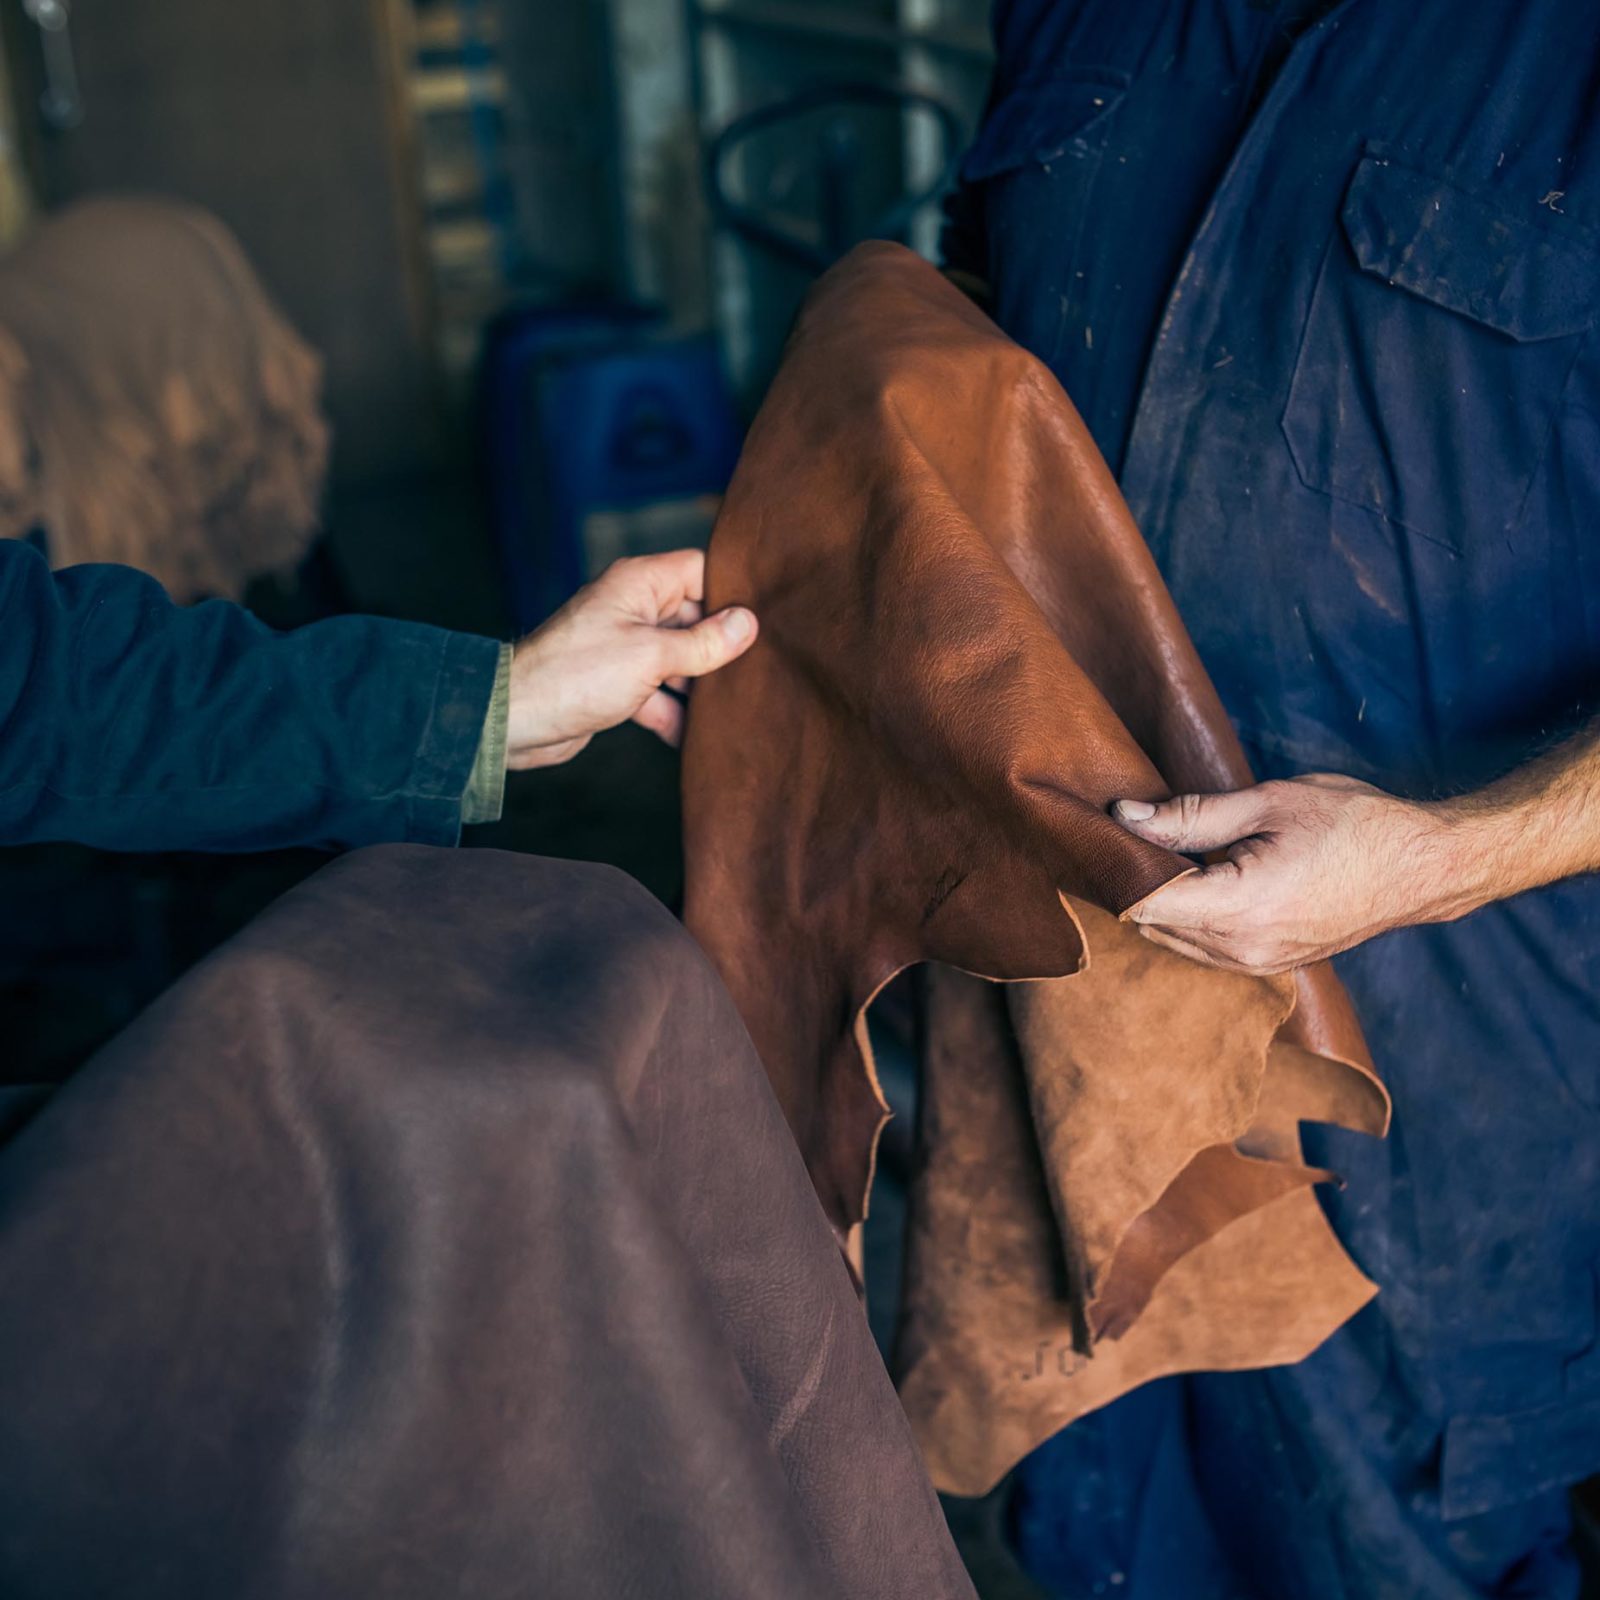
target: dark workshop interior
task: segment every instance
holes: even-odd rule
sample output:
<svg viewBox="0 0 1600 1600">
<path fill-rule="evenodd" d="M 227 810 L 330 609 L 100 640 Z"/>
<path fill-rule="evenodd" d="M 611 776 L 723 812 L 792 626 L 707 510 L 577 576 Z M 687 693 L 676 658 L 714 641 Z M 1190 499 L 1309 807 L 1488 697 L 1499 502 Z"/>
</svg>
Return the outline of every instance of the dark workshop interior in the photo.
<svg viewBox="0 0 1600 1600">
<path fill-rule="evenodd" d="M 237 236 L 268 293 L 323 362 L 322 404 L 333 439 L 316 518 L 297 530 L 299 559 L 253 581 L 244 595 L 261 616 L 283 626 L 353 610 L 509 637 L 530 627 L 615 555 L 704 540 L 739 442 L 807 283 L 856 239 L 888 233 L 934 247 L 937 205 L 905 205 L 938 189 L 981 104 L 989 62 L 981 0 L 812 4 L 463 0 L 349 0 L 269 7 L 220 7 L 183 0 L 85 0 L 57 32 L 49 6 L 8 6 L 4 234 L 14 240 L 35 216 L 105 192 L 170 195 L 205 207 Z M 205 952 L 320 863 L 316 855 L 134 858 L 39 846 L 0 859 L 0 1020 L 8 1082 L 65 1074 Z M 681 890 L 675 758 L 647 734 L 628 726 L 603 736 L 571 766 L 512 776 L 502 821 L 468 832 L 467 843 L 616 863 L 672 904 Z M 707 159 L 732 127 L 711 197 Z"/>
<path fill-rule="evenodd" d="M 109 561 L 143 568 L 184 605 L 223 598 L 285 631 L 341 615 L 400 619 L 510 642 L 524 638 L 617 559 L 704 545 L 810 288 L 863 240 L 894 239 L 939 266 L 950 196 L 975 178 L 1013 187 L 1085 156 L 1084 134 L 1147 71 L 1172 72 L 1174 106 L 1209 80 L 1194 41 L 1214 27 L 1249 72 L 1232 104 L 1245 128 L 1299 68 L 1298 39 L 1374 7 L 1371 0 L 1173 0 L 1134 9 L 1183 18 L 1164 63 L 1086 64 L 1071 127 L 1054 136 L 1047 72 L 1000 80 L 987 0 L 0 0 L 0 536 L 32 543 L 54 567 Z M 321 850 L 120 853 L 75 842 L 0 848 L 0 1091 L 3 1137 L 185 975 L 329 861 Z M 1581 232 L 1595 159 L 1540 179 L 1533 268 L 1455 280 L 1451 239 L 1500 235 L 1501 211 L 1450 212 L 1450 195 L 1493 178 L 1450 170 L 1407 252 L 1385 256 L 1405 159 L 1373 146 L 1367 239 L 1354 200 L 1316 247 L 1318 313 L 1347 336 L 1385 276 L 1436 316 L 1468 319 L 1490 355 L 1585 371 L 1600 286 L 1600 228 Z M 464 830 L 462 847 L 614 865 L 679 916 L 686 882 L 679 752 L 626 722 L 563 764 L 508 773 L 500 819 Z M 1164 1579 L 1051 1549 L 1055 1496 L 1076 1493 L 1067 1457 L 1052 1473 L 939 1503 L 979 1600 L 1218 1600 L 1222 1589 L 1185 1587 L 1188 1525 L 1150 1530 L 1112 1469 L 1085 1489 L 1076 1516 L 1106 1523 L 1106 1546 L 1157 1550 Z M 851 1248 L 876 1343 L 892 1366 L 921 1153 L 927 995 L 910 969 L 872 1000 L 871 1037 L 883 1094 L 897 1114 L 874 1151 L 871 1212 Z M 1600 1594 L 1600 1478 L 1591 1478 L 1600 1402 L 1590 1387 L 1542 1477 L 1574 1528 L 1518 1530 L 1584 1568 L 1584 1596 Z M 1115 1411 L 1140 1460 L 1127 1479 L 1158 1481 L 1198 1417 L 1168 1395 L 1144 1417 L 1140 1389 Z M 1403 1600 L 1414 1550 L 1343 1576 L 1342 1600 Z M 26 427 L 14 318 L 60 359 Z M 1424 1597 L 1575 1600 L 1511 1570 Z M 1037 351 L 1055 373 L 1118 338 L 1116 312 Z M 1298 495 L 1318 469 L 1399 482 L 1405 463 L 1315 456 L 1316 439 L 1296 458 Z M 1369 405 L 1409 323 L 1373 312 L 1378 357 L 1348 392 Z M 1466 1516 L 1437 1569 L 1492 1569 L 1491 1535 Z M 1197 185 L 1216 151 L 1178 132 L 1162 159 Z M 1483 1476 L 1509 1476 L 1495 1416 L 1471 1418 Z M 1600 1313 L 1584 1312 L 1567 1374 L 1600 1372 Z M 1313 629 L 1280 654 L 1286 700 L 1323 648 Z M 1345 483 L 1308 524 L 1337 543 L 1356 515 Z M 999 105 L 1012 152 L 962 163 Z M 1319 1443 L 1282 1470 L 1321 1505 Z M 1466 476 L 1500 468 L 1496 449 L 1437 453 Z M 1051 1244 L 1051 1283 L 1083 1289 L 1081 1261 Z M 1054 318 L 1089 291 L 1044 269 Z M 1108 35 L 1118 6 L 1083 4 L 1084 39 Z M 1416 561 L 1448 568 L 1468 542 L 1438 539 Z M 1219 341 L 1192 391 L 1237 360 Z M 1409 1424 L 1398 1412 L 1370 1426 L 1392 1445 Z M 1011 5 L 1047 35 L 1047 0 Z M 1394 1382 L 1414 1380 L 1398 1347 L 1383 1356 Z M 1600 386 L 1569 402 L 1592 426 Z M 1251 171 L 1218 158 L 1207 185 Z M 1407 1479 L 1381 1487 L 1398 1504 L 1418 1489 Z M 1296 1151 L 1307 1186 L 1329 1173 Z M 1521 321 L 1494 296 L 1527 296 Z M 1329 287 L 1349 267 L 1349 306 Z M 1282 37 L 1252 31 L 1276 11 Z"/>
<path fill-rule="evenodd" d="M 246 555 L 231 586 L 193 586 L 185 600 L 220 592 L 279 628 L 355 611 L 509 638 L 529 630 L 614 557 L 705 541 L 740 444 L 804 293 L 816 276 L 860 239 L 889 236 L 935 253 L 941 199 L 981 108 L 991 63 L 985 0 L 318 0 L 263 7 L 153 0 L 29 0 L 3 8 L 0 239 L 13 246 L 43 218 L 88 197 L 166 196 L 202 207 L 236 236 L 267 295 L 321 362 L 319 409 L 330 431 L 325 470 L 306 472 L 315 510 L 280 530 L 270 571 Z M 195 963 L 326 861 L 319 851 L 126 855 L 46 843 L 0 851 L 0 1084 L 59 1083 Z M 615 864 L 676 909 L 682 890 L 677 756 L 640 728 L 624 724 L 565 766 L 510 774 L 501 820 L 465 831 L 463 844 Z M 869 1253 L 874 1331 L 887 1347 L 895 1320 L 900 1190 L 909 1153 L 903 1119 L 885 1147 Z M 991 1600 L 1034 1593 L 1003 1546 L 993 1506 L 954 1513 Z M 914 1092 L 904 1009 L 888 998 L 879 1043 L 886 1080 L 904 1109 Z M 73 560 L 127 559 L 116 547 L 74 551 Z M 5 527 L 51 552 L 47 528 Z"/>
</svg>

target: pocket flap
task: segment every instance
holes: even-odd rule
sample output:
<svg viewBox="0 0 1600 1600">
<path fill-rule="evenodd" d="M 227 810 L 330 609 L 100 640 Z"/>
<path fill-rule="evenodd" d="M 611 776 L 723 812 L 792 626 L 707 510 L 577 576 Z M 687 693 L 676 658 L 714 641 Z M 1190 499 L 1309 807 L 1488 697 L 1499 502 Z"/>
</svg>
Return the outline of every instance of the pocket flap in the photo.
<svg viewBox="0 0 1600 1600">
<path fill-rule="evenodd" d="M 961 166 L 963 182 L 979 182 L 1024 166 L 1044 163 L 1064 154 L 1112 111 L 1127 89 L 1128 75 L 1107 70 L 1087 69 L 1048 78 L 1024 81 L 1003 94 L 989 111 Z"/>
<path fill-rule="evenodd" d="M 1360 268 L 1424 299 L 1472 319 L 1520 342 L 1549 339 L 1581 332 L 1590 326 L 1600 305 L 1600 251 L 1585 233 L 1518 217 L 1499 204 L 1383 155 L 1368 154 L 1359 164 L 1347 190 L 1342 215 L 1343 228 Z"/>
</svg>

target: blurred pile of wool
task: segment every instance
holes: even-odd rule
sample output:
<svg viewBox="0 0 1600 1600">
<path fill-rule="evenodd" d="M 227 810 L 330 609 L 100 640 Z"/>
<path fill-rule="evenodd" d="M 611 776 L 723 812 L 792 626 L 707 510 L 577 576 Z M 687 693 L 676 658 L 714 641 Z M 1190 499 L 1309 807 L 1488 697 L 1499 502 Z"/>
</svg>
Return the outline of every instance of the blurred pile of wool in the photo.
<svg viewBox="0 0 1600 1600">
<path fill-rule="evenodd" d="M 181 602 L 208 596 L 238 597 L 253 577 L 292 570 L 316 535 L 329 432 L 320 412 L 321 362 L 271 302 L 236 240 L 217 220 L 197 208 L 157 199 L 87 200 L 41 222 L 0 265 L 0 536 L 23 537 L 39 529 L 54 566 L 113 560 L 154 574 Z"/>
</svg>

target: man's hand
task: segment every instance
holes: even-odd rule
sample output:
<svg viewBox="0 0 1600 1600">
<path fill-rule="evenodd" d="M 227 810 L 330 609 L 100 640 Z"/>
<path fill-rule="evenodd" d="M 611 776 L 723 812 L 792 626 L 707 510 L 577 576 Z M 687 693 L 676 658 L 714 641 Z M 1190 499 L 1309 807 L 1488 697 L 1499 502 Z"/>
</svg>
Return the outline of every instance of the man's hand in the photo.
<svg viewBox="0 0 1600 1600">
<path fill-rule="evenodd" d="M 712 672 L 741 655 L 755 640 L 758 625 L 752 612 L 737 606 L 703 617 L 705 556 L 697 549 L 617 561 L 518 646 L 513 655 L 507 737 L 507 767 L 518 770 L 557 764 L 575 755 L 598 732 L 631 719 L 674 746 L 681 740 L 688 680 Z"/>
<path fill-rule="evenodd" d="M 1346 776 L 1314 775 L 1217 795 L 1184 795 L 1159 805 L 1120 800 L 1111 812 L 1130 832 L 1176 851 L 1194 854 L 1225 850 L 1227 858 L 1174 881 L 1147 898 L 1131 914 L 1145 936 L 1207 965 L 1260 974 L 1282 972 L 1337 953 L 1397 925 L 1453 919 L 1495 896 L 1473 820 L 1490 816 L 1488 808 L 1406 802 Z"/>
</svg>

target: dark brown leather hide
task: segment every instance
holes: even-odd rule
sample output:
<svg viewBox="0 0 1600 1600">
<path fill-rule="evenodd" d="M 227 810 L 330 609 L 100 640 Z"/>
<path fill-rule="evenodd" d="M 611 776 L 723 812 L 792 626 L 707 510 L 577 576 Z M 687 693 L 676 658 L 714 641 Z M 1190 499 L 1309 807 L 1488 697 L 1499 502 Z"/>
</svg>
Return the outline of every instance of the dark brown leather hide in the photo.
<svg viewBox="0 0 1600 1600">
<path fill-rule="evenodd" d="M 684 761 L 688 922 L 729 985 L 776 1087 L 829 1217 L 843 1236 L 863 1217 L 884 1106 L 866 1039 L 863 1009 L 891 975 L 915 961 L 945 964 L 932 978 L 922 1129 L 901 1343 L 902 1395 L 940 1487 L 977 1494 L 1058 1427 L 1140 1382 L 1171 1371 L 1273 1364 L 1304 1356 L 1374 1292 L 1327 1229 L 1300 1154 L 1297 1121 L 1310 1117 L 1381 1133 L 1388 1107 L 1343 992 L 1328 969 L 1263 980 L 1210 971 L 1151 945 L 1120 917 L 1191 864 L 1125 833 L 1106 816 L 1110 800 L 1247 784 L 1244 756 L 1107 468 L 1059 384 L 932 269 L 896 245 L 862 246 L 813 290 L 750 438 L 711 543 L 708 602 L 751 604 L 763 626 L 752 654 L 697 687 Z M 968 977 L 1035 981 L 999 990 Z"/>
<path fill-rule="evenodd" d="M 672 1600 L 973 1600 L 847 1272 L 743 1026 L 695 944 L 651 896 L 612 870 L 494 853 L 399 847 L 363 852 L 321 872 L 194 972 L 70 1082 L 0 1155 L 0 1591 L 10 1600 L 327 1600 Z"/>
</svg>

